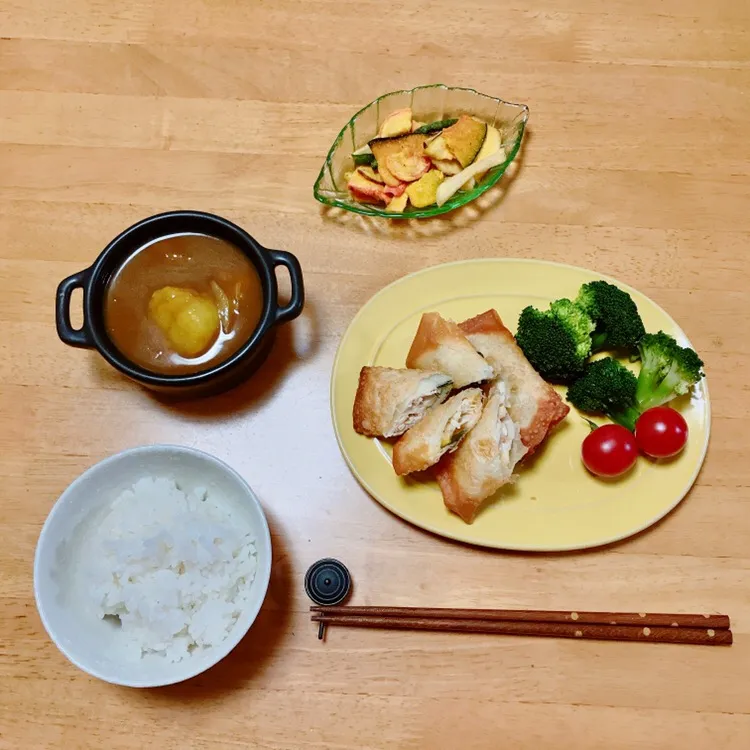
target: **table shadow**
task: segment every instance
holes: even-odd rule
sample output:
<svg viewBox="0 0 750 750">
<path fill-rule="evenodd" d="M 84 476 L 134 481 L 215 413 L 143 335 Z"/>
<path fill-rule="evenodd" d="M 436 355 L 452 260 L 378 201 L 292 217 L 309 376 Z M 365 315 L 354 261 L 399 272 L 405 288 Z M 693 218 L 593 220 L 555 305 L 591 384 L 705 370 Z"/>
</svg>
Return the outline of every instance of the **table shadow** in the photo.
<svg viewBox="0 0 750 750">
<path fill-rule="evenodd" d="M 283 383 L 284 377 L 296 366 L 313 358 L 318 350 L 320 340 L 319 325 L 314 303 L 308 300 L 302 313 L 295 321 L 279 326 L 267 357 L 247 379 L 228 391 L 216 395 L 191 398 L 181 398 L 152 391 L 130 380 L 112 367 L 96 353 L 92 353 L 91 366 L 97 379 L 105 388 L 130 388 L 141 391 L 145 397 L 161 408 L 195 419 L 209 419 L 242 413 L 261 406 L 271 398 Z"/>
</svg>

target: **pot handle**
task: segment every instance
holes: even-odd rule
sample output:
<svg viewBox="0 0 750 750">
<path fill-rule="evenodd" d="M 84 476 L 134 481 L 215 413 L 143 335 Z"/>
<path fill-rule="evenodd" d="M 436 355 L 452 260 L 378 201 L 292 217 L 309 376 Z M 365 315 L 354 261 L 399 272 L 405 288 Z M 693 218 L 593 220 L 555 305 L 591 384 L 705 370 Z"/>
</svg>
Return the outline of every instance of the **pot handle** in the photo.
<svg viewBox="0 0 750 750">
<path fill-rule="evenodd" d="M 93 342 L 85 316 L 82 326 L 79 330 L 72 327 L 70 316 L 70 303 L 72 292 L 78 288 L 85 289 L 88 283 L 91 269 L 87 268 L 63 280 L 58 286 L 56 296 L 56 327 L 59 338 L 66 344 L 71 346 L 89 348 L 93 346 Z"/>
<path fill-rule="evenodd" d="M 291 295 L 289 303 L 285 306 L 277 309 L 275 315 L 275 323 L 284 323 L 290 321 L 299 316 L 304 306 L 304 287 L 301 267 L 296 257 L 288 252 L 276 250 L 269 250 L 273 263 L 274 269 L 278 266 L 284 266 L 289 272 L 291 283 Z"/>
</svg>

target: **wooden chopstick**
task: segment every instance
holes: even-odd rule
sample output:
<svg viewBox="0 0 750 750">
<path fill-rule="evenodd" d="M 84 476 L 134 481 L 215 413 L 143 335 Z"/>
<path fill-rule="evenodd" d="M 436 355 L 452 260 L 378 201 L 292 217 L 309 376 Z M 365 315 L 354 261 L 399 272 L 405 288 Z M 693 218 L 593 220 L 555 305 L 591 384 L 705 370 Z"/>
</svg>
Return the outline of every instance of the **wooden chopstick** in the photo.
<svg viewBox="0 0 750 750">
<path fill-rule="evenodd" d="M 310 607 L 311 612 L 332 615 L 402 618 L 468 620 L 476 620 L 500 622 L 555 623 L 564 623 L 617 626 L 691 628 L 720 630 L 730 628 L 730 620 L 727 615 L 717 614 L 684 614 L 600 612 L 561 610 L 518 610 L 397 607 L 367 606 L 315 606 Z"/>
<path fill-rule="evenodd" d="M 319 623 L 319 638 L 327 625 L 389 629 L 498 634 L 526 636 L 689 644 L 696 645 L 731 645 L 733 640 L 729 619 L 726 615 L 621 613 L 519 610 L 483 610 L 401 607 L 311 606 L 313 622 Z"/>
<path fill-rule="evenodd" d="M 731 629 L 645 626 L 637 627 L 633 625 L 615 626 L 611 625 L 544 622 L 502 621 L 443 618 L 398 617 L 331 614 L 317 612 L 312 615 L 312 620 L 324 626 L 334 625 L 371 628 L 451 632 L 503 634 L 508 635 L 647 642 L 701 645 L 731 645 L 733 639 Z"/>
</svg>

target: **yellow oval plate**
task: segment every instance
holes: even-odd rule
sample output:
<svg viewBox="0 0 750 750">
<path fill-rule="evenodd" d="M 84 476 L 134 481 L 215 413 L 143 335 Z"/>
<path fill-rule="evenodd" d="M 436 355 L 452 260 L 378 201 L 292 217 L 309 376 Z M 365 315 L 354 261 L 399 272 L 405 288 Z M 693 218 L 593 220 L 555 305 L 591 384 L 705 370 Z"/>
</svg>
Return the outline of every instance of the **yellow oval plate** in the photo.
<svg viewBox="0 0 750 750">
<path fill-rule="evenodd" d="M 389 443 L 357 435 L 352 428 L 352 410 L 360 369 L 365 365 L 402 367 L 422 313 L 434 310 L 458 322 L 494 307 L 510 329 L 514 330 L 520 311 L 529 304 L 545 307 L 556 297 L 574 297 L 582 283 L 604 278 L 632 294 L 648 331 L 664 330 L 686 346 L 690 342 L 672 318 L 650 299 L 624 284 L 581 268 L 531 260 L 496 259 L 463 261 L 432 267 L 403 278 L 380 291 L 359 311 L 342 338 L 332 370 L 331 398 L 334 429 L 345 460 L 364 489 L 390 511 L 421 528 L 449 538 L 487 547 L 529 551 L 555 551 L 587 548 L 621 540 L 656 523 L 680 502 L 696 479 L 706 453 L 710 428 L 710 404 L 705 380 L 677 405 L 689 424 L 689 439 L 685 450 L 676 458 L 660 464 L 641 457 L 632 472 L 617 481 L 602 481 L 590 475 L 580 461 L 580 448 L 589 428 L 574 408 L 528 464 L 520 467 L 517 483 L 500 491 L 470 526 L 446 509 L 437 483 L 398 478 L 391 467 Z"/>
</svg>

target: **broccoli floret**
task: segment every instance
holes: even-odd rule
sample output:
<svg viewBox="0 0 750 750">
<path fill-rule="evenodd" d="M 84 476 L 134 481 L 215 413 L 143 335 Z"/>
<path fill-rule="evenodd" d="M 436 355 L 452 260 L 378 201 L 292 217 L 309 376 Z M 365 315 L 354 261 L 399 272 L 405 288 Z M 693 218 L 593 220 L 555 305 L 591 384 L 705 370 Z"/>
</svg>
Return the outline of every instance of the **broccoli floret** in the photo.
<svg viewBox="0 0 750 750">
<path fill-rule="evenodd" d="M 525 308 L 520 314 L 516 338 L 517 342 L 531 364 L 546 380 L 568 382 L 576 378 L 583 372 L 591 347 L 591 333 L 594 328 L 594 323 L 584 311 L 568 299 L 561 299 L 552 303 L 548 311 L 541 311 L 531 306 Z"/>
<path fill-rule="evenodd" d="M 680 346 L 673 337 L 660 330 L 657 334 L 645 334 L 639 344 L 641 368 L 637 384 L 636 397 L 639 408 L 643 411 L 649 408 L 667 403 L 676 397 L 685 394 L 704 376 L 702 361 L 693 349 Z"/>
<path fill-rule="evenodd" d="M 575 302 L 586 311 L 597 326 L 592 336 L 592 353 L 607 349 L 634 352 L 645 331 L 644 326 L 636 305 L 628 293 L 605 281 L 593 281 L 582 286 Z"/>
<path fill-rule="evenodd" d="M 633 373 L 611 356 L 591 362 L 586 368 L 584 374 L 569 387 L 567 394 L 568 401 L 580 411 L 591 414 L 604 414 L 612 420 L 632 431 L 635 427 L 635 423 L 640 414 L 636 401 L 637 378 Z"/>
</svg>

